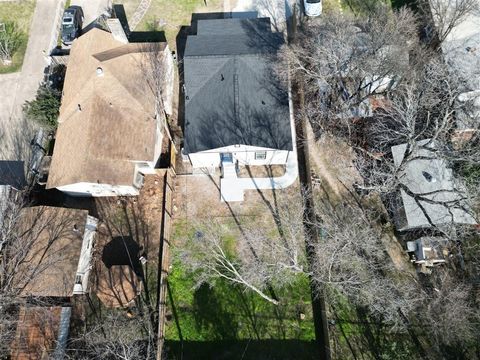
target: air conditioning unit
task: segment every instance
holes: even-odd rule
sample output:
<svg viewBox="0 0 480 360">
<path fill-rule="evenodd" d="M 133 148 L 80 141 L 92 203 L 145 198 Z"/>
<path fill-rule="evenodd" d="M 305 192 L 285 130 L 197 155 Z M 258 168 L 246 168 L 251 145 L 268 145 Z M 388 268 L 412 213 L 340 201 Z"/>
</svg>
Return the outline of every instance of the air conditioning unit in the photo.
<svg viewBox="0 0 480 360">
<path fill-rule="evenodd" d="M 137 171 L 135 177 L 134 182 L 134 186 L 139 189 L 143 187 L 144 183 L 144 174 L 140 173 L 142 172 Z"/>
</svg>

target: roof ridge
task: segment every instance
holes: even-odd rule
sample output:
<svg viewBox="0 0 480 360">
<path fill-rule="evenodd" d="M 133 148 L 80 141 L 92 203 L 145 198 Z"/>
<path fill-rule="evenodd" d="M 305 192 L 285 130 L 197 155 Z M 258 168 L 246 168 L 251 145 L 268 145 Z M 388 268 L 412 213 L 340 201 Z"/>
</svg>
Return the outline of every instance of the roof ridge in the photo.
<svg viewBox="0 0 480 360">
<path fill-rule="evenodd" d="M 189 101 L 193 99 L 205 86 L 207 86 L 209 81 L 226 67 L 229 62 L 233 61 L 232 56 L 229 56 L 227 60 L 221 65 L 223 66 L 216 71 L 217 72 L 212 72 L 211 76 L 205 77 L 205 78 L 201 85 L 202 86 L 199 86 L 197 90 L 192 93 L 194 94 L 189 93 L 185 93 L 185 95 L 189 97 Z"/>
</svg>

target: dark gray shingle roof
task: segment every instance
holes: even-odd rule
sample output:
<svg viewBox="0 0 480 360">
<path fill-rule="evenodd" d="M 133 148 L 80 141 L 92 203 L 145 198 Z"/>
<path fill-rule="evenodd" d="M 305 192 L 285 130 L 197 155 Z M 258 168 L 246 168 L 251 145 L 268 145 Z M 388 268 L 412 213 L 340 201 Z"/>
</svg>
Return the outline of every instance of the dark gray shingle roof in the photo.
<svg viewBox="0 0 480 360">
<path fill-rule="evenodd" d="M 273 74 L 271 60 L 283 42 L 281 35 L 271 32 L 269 18 L 264 19 L 238 19 L 202 20 L 198 22 L 199 35 L 189 36 L 187 40 L 184 61 L 185 95 L 185 153 L 191 153 L 239 144 L 284 150 L 292 150 L 292 138 L 289 115 L 287 87 Z"/>
<path fill-rule="evenodd" d="M 15 188 L 20 190 L 26 185 L 24 165 L 24 161 L 10 161 L 4 160 L 6 161 L 0 161 L 0 185 L 9 185 Z"/>
</svg>

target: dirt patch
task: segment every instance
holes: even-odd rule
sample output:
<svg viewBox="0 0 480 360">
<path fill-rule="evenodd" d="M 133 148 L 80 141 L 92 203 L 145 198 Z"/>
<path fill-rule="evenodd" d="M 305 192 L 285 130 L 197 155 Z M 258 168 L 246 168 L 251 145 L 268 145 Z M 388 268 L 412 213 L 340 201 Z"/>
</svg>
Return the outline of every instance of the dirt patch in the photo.
<svg viewBox="0 0 480 360">
<path fill-rule="evenodd" d="M 285 165 L 270 165 L 268 166 L 240 166 L 239 168 L 238 177 L 245 178 L 253 177 L 255 178 L 260 177 L 258 178 L 267 177 L 279 177 L 285 174 L 286 168 L 285 170 Z"/>
<path fill-rule="evenodd" d="M 339 203 L 348 202 L 355 204 L 360 198 L 355 199 L 356 195 L 353 188 L 354 183 L 363 183 L 363 180 L 354 165 L 355 158 L 355 154 L 352 148 L 340 139 L 335 138 L 328 135 L 323 136 L 320 140 L 315 141 L 312 129 L 309 125 L 307 130 L 310 153 L 310 159 L 314 188 L 320 198 L 330 202 Z M 381 240 L 392 262 L 396 269 L 410 274 L 416 276 L 415 270 L 410 262 L 407 254 L 402 247 L 395 235 L 387 212 L 383 205 L 382 201 L 378 195 L 372 195 L 363 200 L 364 205 L 370 209 L 375 209 L 382 218 L 383 225 L 379 222 L 371 226 L 378 226 L 382 235 Z"/>
<path fill-rule="evenodd" d="M 311 168 L 314 173 L 313 176 L 323 182 L 326 188 L 330 189 L 334 195 L 338 196 L 345 193 L 348 189 L 352 188 L 354 183 L 362 183 L 363 180 L 354 166 L 355 154 L 352 148 L 340 139 L 335 138 L 328 135 L 323 136 L 320 140 L 315 140 L 311 126 L 307 126 L 307 138 L 309 142 Z"/>
<path fill-rule="evenodd" d="M 274 206 L 275 199 L 279 197 L 290 196 L 299 192 L 298 182 L 286 189 L 278 190 L 246 190 L 244 202 L 234 202 L 228 203 L 221 201 L 220 194 L 220 176 L 194 175 L 188 175 L 184 176 L 177 176 L 174 215 L 175 219 L 191 220 L 197 218 L 213 217 L 252 216 L 260 216 L 266 213 L 270 214 L 270 206 Z"/>
<path fill-rule="evenodd" d="M 94 273 L 93 290 L 106 307 L 124 307 L 130 305 L 142 288 L 142 282 L 146 274 L 157 269 L 158 257 L 160 242 L 161 221 L 163 214 L 163 205 L 164 171 L 160 169 L 157 174 L 145 176 L 144 185 L 138 197 L 114 198 L 99 198 L 95 200 L 98 214 L 101 224 L 97 233 L 97 242 L 94 257 Z M 147 260 L 144 265 L 141 261 Z"/>
</svg>

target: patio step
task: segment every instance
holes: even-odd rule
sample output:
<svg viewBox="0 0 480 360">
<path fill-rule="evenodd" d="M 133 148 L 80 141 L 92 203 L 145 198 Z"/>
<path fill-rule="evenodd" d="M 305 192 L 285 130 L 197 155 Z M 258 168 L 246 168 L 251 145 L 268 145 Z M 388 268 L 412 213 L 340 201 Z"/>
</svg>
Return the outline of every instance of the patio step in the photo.
<svg viewBox="0 0 480 360">
<path fill-rule="evenodd" d="M 222 170 L 223 178 L 237 178 L 237 172 L 236 167 L 234 163 L 222 163 Z"/>
</svg>

